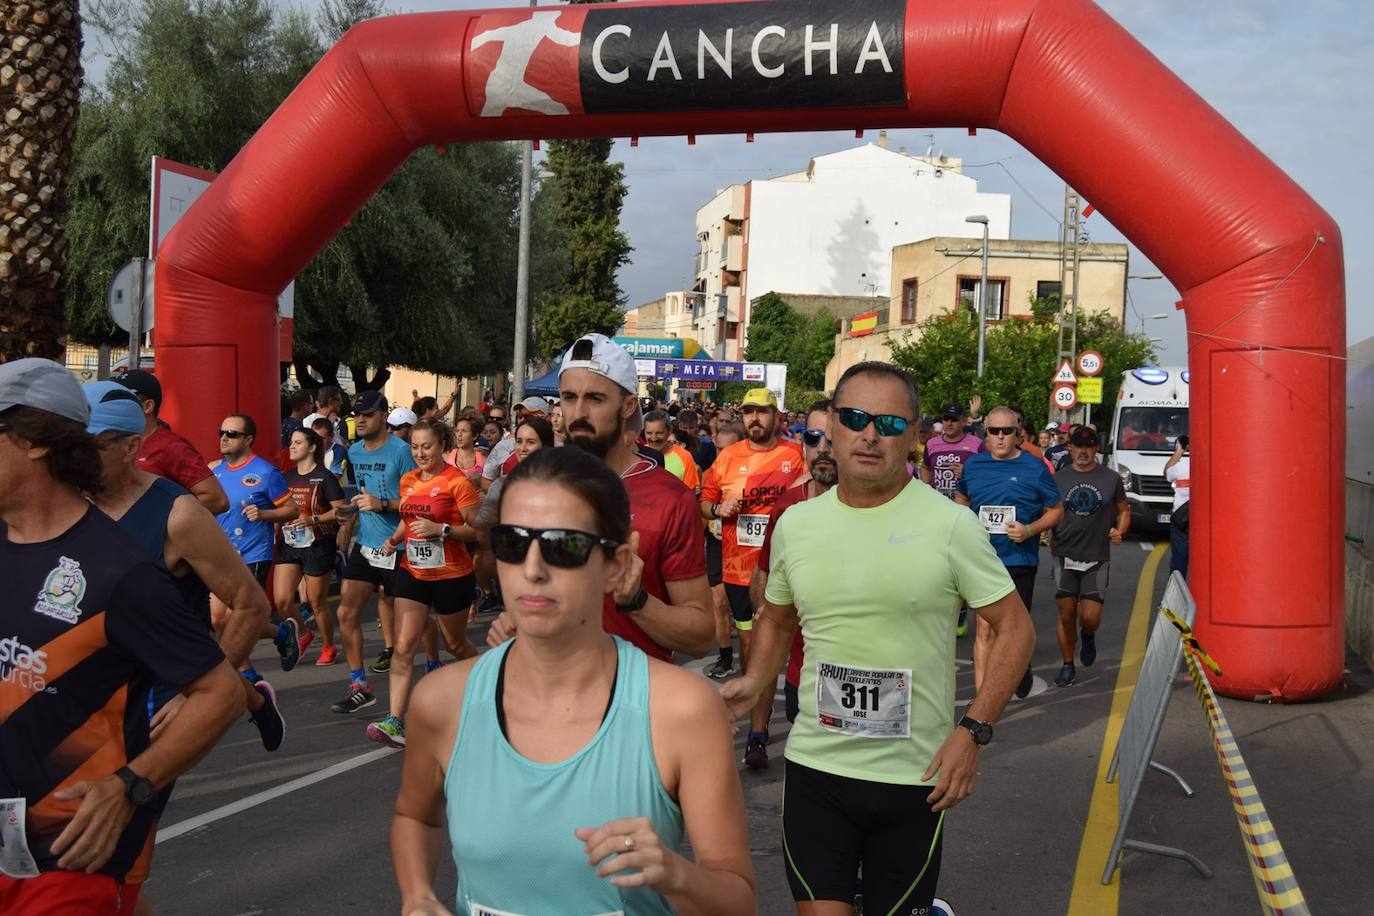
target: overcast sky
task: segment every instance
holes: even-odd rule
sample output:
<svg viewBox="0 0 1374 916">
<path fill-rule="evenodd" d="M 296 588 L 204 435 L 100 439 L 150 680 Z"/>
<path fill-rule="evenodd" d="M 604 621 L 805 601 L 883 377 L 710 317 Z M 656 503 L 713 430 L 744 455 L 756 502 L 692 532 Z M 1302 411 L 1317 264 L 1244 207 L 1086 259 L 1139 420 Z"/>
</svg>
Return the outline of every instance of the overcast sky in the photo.
<svg viewBox="0 0 1374 916">
<path fill-rule="evenodd" d="M 1367 0 L 1205 0 L 1098 0 L 1103 7 L 1317 200 L 1341 226 L 1346 254 L 1348 339 L 1352 343 L 1374 335 L 1374 100 L 1374 4 Z M 859 142 L 851 132 L 760 135 L 749 145 L 742 136 L 701 137 L 690 148 L 684 138 L 644 138 L 636 149 L 621 141 L 615 155 L 624 162 L 629 191 L 622 224 L 636 250 L 619 279 L 631 305 L 653 300 L 665 292 L 690 287 L 695 243 L 694 213 L 719 187 L 801 170 L 812 157 L 876 138 L 876 130 Z M 1064 182 L 1012 139 L 986 130 L 971 138 L 963 130 L 934 130 L 935 151 L 963 158 L 983 191 L 1011 193 L 1013 200 L 1013 238 L 1056 240 Z M 1174 364 L 1186 360 L 1184 320 L 1173 306 L 1179 295 L 1165 280 L 1130 281 L 1128 318 L 1137 330 L 1141 316 L 1167 314 L 1167 319 L 1146 321 L 1150 335 L 1162 338 L 1161 363 Z M 397 12 L 525 5 L 465 0 L 391 0 Z M 925 151 L 930 130 L 890 131 L 890 146 Z M 1099 213 L 1086 223 L 1093 240 L 1101 242 L 1126 241 Z M 1131 274 L 1157 272 L 1133 246 Z"/>
</svg>

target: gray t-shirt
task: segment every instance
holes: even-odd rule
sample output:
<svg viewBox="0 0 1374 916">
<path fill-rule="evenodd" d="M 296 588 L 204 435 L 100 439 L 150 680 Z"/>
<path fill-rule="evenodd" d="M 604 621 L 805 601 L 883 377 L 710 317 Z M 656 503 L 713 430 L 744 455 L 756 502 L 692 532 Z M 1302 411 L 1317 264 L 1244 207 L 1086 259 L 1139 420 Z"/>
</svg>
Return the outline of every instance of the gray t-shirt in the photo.
<svg viewBox="0 0 1374 916">
<path fill-rule="evenodd" d="M 483 476 L 488 480 L 495 481 L 502 476 L 502 468 L 504 464 L 514 453 L 516 443 L 514 437 L 512 436 L 503 439 L 492 447 L 483 466 Z"/>
<path fill-rule="evenodd" d="M 1117 504 L 1126 498 L 1120 474 L 1100 465 L 1087 472 L 1079 472 L 1070 465 L 1057 471 L 1055 478 L 1065 509 L 1064 519 L 1054 528 L 1052 555 L 1084 562 L 1100 562 L 1109 560 L 1111 544 L 1109 534 L 1117 519 Z"/>
</svg>

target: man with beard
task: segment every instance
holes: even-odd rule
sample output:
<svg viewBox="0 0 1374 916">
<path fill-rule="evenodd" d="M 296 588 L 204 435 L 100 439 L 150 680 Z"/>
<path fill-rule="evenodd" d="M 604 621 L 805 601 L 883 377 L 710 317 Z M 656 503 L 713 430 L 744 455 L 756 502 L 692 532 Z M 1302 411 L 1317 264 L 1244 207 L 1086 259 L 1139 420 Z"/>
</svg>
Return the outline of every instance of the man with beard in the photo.
<svg viewBox="0 0 1374 916">
<path fill-rule="evenodd" d="M 747 438 L 723 450 L 703 478 L 700 500 L 701 512 L 707 520 L 722 520 L 722 562 L 725 587 L 740 642 L 741 667 L 747 666 L 755 608 L 750 599 L 749 586 L 769 524 L 769 515 L 778 497 L 804 475 L 806 467 L 799 445 L 779 439 L 779 420 L 776 395 L 765 387 L 749 389 L 740 405 Z"/>
<path fill-rule="evenodd" d="M 828 430 L 830 399 L 822 399 L 811 406 L 804 418 L 804 428 L 800 435 L 810 477 L 785 491 L 777 500 L 771 512 L 769 525 L 749 587 L 752 606 L 762 608 L 771 558 L 772 535 L 778 519 L 787 508 L 803 501 L 823 494 L 835 484 L 838 474 L 837 466 L 832 454 Z M 762 769 L 768 766 L 768 724 L 773 710 L 773 693 L 764 690 L 752 712 L 744 762 L 752 769 Z M 794 632 L 784 683 L 785 711 L 788 722 L 795 722 L 798 712 L 798 687 L 803 654 L 803 638 L 798 628 Z"/>
<path fill-rule="evenodd" d="M 641 425 L 634 360 L 625 349 L 601 334 L 589 334 L 577 340 L 564 356 L 559 375 L 560 398 L 567 435 L 566 444 L 592 453 L 620 475 L 629 495 L 633 531 L 630 542 L 637 556 L 603 604 L 603 624 L 607 632 L 625 638 L 655 658 L 670 661 L 674 651 L 699 657 L 708 652 L 714 635 L 701 525 L 694 495 L 675 476 L 638 454 L 630 430 Z M 508 611 L 493 623 L 487 638 L 493 647 L 516 635 Z"/>
</svg>

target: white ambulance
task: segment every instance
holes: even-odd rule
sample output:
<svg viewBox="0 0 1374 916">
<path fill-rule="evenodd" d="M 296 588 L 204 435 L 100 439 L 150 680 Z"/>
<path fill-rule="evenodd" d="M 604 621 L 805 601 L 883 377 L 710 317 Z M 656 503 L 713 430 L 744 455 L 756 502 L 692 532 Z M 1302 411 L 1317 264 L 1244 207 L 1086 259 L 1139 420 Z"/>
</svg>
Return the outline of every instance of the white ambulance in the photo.
<svg viewBox="0 0 1374 916">
<path fill-rule="evenodd" d="M 1174 495 L 1172 486 L 1164 476 L 1164 467 L 1182 436 L 1186 448 L 1189 428 L 1189 370 L 1185 367 L 1143 367 L 1124 371 L 1109 436 L 1104 447 L 1105 464 L 1120 474 L 1131 509 L 1133 530 L 1156 529 L 1169 525 Z"/>
</svg>

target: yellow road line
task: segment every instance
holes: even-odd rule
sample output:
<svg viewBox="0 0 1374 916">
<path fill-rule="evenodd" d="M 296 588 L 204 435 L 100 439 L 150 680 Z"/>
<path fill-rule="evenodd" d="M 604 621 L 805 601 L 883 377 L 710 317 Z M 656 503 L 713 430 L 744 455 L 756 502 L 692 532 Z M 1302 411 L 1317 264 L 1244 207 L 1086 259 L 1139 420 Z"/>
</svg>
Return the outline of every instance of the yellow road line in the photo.
<svg viewBox="0 0 1374 916">
<path fill-rule="evenodd" d="M 1122 654 L 1122 660 L 1113 694 L 1112 705 L 1103 738 L 1089 811 L 1085 824 L 1074 875 L 1068 916 L 1116 916 L 1119 903 L 1120 870 L 1115 871 L 1110 885 L 1101 885 L 1101 875 L 1118 827 L 1119 780 L 1107 784 L 1106 777 L 1120 734 L 1137 680 L 1147 644 L 1157 569 L 1167 544 L 1159 544 L 1149 554 L 1140 575 Z"/>
</svg>

